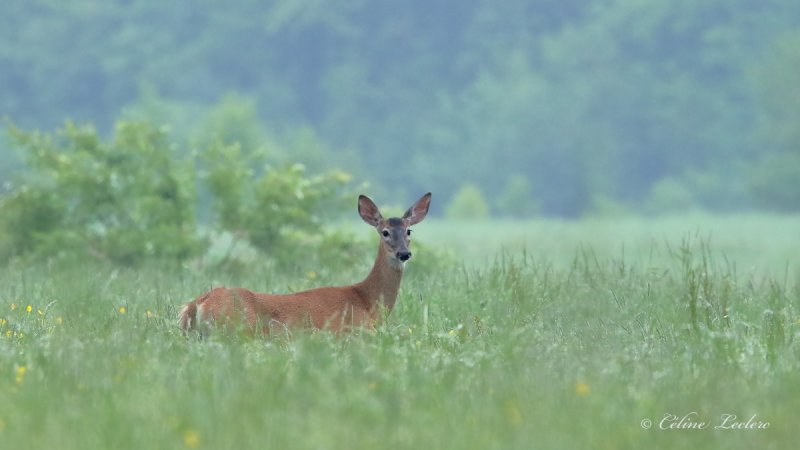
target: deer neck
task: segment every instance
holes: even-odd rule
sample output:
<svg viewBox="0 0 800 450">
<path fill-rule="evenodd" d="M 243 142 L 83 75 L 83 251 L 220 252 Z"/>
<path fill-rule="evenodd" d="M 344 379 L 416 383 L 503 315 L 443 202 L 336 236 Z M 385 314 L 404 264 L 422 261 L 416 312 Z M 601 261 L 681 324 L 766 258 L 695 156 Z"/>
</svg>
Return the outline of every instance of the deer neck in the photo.
<svg viewBox="0 0 800 450">
<path fill-rule="evenodd" d="M 396 266 L 390 263 L 390 258 L 383 249 L 383 245 L 379 243 L 378 253 L 374 264 L 370 272 L 364 280 L 360 284 L 359 289 L 370 305 L 370 310 L 382 306 L 388 314 L 393 308 L 396 301 L 403 272 L 403 264 L 398 262 Z"/>
</svg>

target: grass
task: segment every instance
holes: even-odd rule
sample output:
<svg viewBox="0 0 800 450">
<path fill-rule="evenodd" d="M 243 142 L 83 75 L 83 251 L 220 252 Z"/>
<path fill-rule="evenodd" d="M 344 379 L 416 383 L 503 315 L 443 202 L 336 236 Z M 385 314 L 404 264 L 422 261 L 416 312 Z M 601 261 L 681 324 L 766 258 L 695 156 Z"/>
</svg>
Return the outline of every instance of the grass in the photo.
<svg viewBox="0 0 800 450">
<path fill-rule="evenodd" d="M 174 325 L 178 305 L 217 284 L 236 284 L 267 292 L 349 282 L 364 276 L 374 254 L 368 252 L 360 266 L 338 270 L 311 268 L 305 278 L 256 267 L 243 274 L 225 275 L 206 268 L 110 268 L 95 264 L 10 266 L 0 276 L 0 449 L 268 448 L 319 449 L 385 448 L 488 449 L 791 448 L 800 436 L 796 426 L 800 407 L 800 286 L 795 282 L 798 218 L 747 218 L 705 219 L 699 227 L 677 219 L 621 222 L 618 232 L 611 222 L 500 224 L 423 223 L 415 234 L 419 242 L 394 313 L 377 332 L 336 337 L 324 332 L 298 332 L 268 340 L 216 335 L 204 342 L 183 338 Z M 762 430 L 714 429 L 726 414 L 770 424 Z M 659 429 L 680 424 L 679 419 L 663 420 L 667 414 L 689 418 L 682 426 L 708 422 L 707 429 Z M 451 248 L 449 258 L 437 256 L 442 248 Z M 516 236 L 524 236 L 526 251 L 522 252 Z"/>
</svg>

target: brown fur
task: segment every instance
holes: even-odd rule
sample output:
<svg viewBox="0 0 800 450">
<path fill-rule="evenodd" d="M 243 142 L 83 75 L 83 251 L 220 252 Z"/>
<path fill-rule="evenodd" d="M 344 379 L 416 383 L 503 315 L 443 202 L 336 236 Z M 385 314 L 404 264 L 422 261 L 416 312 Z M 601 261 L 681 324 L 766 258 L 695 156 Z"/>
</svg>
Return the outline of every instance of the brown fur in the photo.
<svg viewBox="0 0 800 450">
<path fill-rule="evenodd" d="M 359 199 L 359 213 L 365 221 L 376 228 L 381 238 L 377 256 L 372 269 L 363 281 L 353 285 L 338 287 L 323 287 L 290 294 L 272 294 L 258 293 L 242 288 L 216 288 L 203 294 L 195 300 L 184 305 L 179 315 L 179 325 L 185 331 L 198 330 L 206 334 L 208 323 L 233 328 L 242 327 L 250 333 L 268 335 L 276 328 L 312 327 L 336 332 L 349 330 L 355 327 L 373 328 L 384 312 L 388 314 L 394 306 L 402 277 L 405 260 L 410 259 L 408 227 L 423 220 L 429 208 L 430 196 L 429 192 L 405 213 L 402 219 L 384 219 L 372 201 L 363 195 Z"/>
</svg>

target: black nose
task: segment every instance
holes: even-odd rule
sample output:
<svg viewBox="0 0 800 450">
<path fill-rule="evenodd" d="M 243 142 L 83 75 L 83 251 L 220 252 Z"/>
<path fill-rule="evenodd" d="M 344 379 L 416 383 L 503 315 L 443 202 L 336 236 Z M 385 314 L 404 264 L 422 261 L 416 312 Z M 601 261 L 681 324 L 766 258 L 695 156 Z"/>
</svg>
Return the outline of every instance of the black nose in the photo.
<svg viewBox="0 0 800 450">
<path fill-rule="evenodd" d="M 397 252 L 396 257 L 402 261 L 406 261 L 410 259 L 412 254 L 410 253 L 412 252 Z"/>
</svg>

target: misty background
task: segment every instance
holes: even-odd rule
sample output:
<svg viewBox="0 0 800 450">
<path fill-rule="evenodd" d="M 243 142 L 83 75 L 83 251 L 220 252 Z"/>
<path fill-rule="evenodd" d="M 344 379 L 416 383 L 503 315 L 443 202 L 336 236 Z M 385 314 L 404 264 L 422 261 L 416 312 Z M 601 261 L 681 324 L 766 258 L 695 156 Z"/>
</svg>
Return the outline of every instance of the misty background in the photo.
<svg viewBox="0 0 800 450">
<path fill-rule="evenodd" d="M 473 209 L 484 215 L 580 217 L 589 214 L 684 212 L 698 210 L 725 212 L 749 210 L 795 212 L 800 211 L 800 3 L 795 0 L 616 0 L 310 1 L 189 1 L 7 0 L 0 21 L 0 114 L 18 129 L 51 132 L 70 122 L 92 125 L 101 135 L 110 136 L 119 120 L 145 121 L 167 130 L 175 152 L 189 154 L 214 139 L 241 143 L 242 148 L 261 149 L 272 162 L 301 162 L 313 173 L 337 168 L 370 185 L 369 191 L 377 200 L 406 203 L 431 190 L 443 206 L 460 196 L 487 206 Z M 18 145 L 6 135 L 0 141 L 0 181 L 8 193 L 25 168 Z"/>
</svg>

